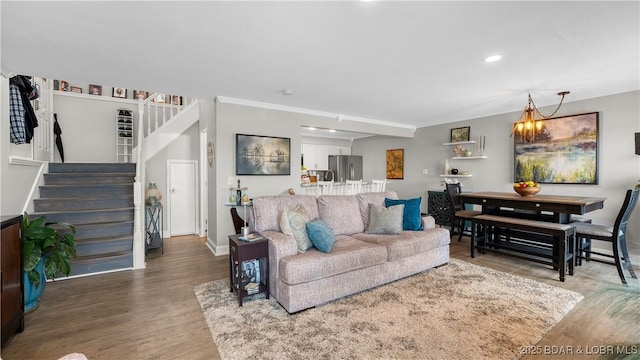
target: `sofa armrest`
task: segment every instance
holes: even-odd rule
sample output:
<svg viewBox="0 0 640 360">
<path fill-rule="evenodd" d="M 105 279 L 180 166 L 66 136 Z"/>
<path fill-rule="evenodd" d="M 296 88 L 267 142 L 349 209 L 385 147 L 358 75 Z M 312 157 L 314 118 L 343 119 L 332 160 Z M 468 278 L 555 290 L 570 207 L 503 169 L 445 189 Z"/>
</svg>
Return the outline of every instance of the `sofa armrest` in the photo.
<svg viewBox="0 0 640 360">
<path fill-rule="evenodd" d="M 277 292 L 277 288 L 279 269 L 279 265 L 280 259 L 287 256 L 296 255 L 298 251 L 297 245 L 295 239 L 291 236 L 278 231 L 269 230 L 259 233 L 269 240 L 269 292 L 274 298 L 278 299 Z"/>
<path fill-rule="evenodd" d="M 431 229 L 435 228 L 435 220 L 432 216 L 428 215 L 426 216 L 422 216 L 421 221 L 422 226 L 424 230 Z"/>
</svg>

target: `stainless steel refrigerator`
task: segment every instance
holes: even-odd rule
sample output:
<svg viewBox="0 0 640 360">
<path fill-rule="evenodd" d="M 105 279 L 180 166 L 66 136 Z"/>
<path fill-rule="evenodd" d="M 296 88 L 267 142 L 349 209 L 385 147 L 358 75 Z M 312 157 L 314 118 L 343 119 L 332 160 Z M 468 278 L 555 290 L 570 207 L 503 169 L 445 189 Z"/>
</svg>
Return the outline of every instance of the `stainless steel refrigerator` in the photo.
<svg viewBox="0 0 640 360">
<path fill-rule="evenodd" d="M 363 172 L 363 158 L 359 155 L 329 155 L 329 168 L 334 174 L 333 180 L 336 182 L 342 182 L 346 180 L 361 180 Z"/>
</svg>

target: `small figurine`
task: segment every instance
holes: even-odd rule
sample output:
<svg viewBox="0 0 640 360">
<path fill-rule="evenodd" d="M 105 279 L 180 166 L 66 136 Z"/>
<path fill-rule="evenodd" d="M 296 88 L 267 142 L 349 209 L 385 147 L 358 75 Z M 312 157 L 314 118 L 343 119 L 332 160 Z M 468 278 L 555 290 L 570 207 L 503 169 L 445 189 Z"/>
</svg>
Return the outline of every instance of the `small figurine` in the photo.
<svg viewBox="0 0 640 360">
<path fill-rule="evenodd" d="M 454 153 L 456 157 L 462 157 L 464 156 L 466 151 L 468 150 L 464 148 L 464 147 L 460 145 L 456 145 L 453 150 Z"/>
</svg>

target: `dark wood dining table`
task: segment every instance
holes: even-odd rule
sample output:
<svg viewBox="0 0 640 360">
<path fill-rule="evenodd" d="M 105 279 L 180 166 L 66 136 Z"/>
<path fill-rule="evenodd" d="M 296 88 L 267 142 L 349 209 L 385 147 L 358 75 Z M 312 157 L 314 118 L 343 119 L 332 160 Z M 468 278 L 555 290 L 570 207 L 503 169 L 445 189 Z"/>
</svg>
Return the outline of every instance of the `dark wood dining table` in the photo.
<svg viewBox="0 0 640 360">
<path fill-rule="evenodd" d="M 589 212 L 603 208 L 606 198 L 599 197 L 579 196 L 549 195 L 544 195 L 522 196 L 516 193 L 502 192 L 464 192 L 457 195 L 466 204 L 482 205 L 482 212 L 487 214 L 512 215 L 559 223 L 568 223 L 572 222 L 571 215 L 583 215 Z"/>
</svg>

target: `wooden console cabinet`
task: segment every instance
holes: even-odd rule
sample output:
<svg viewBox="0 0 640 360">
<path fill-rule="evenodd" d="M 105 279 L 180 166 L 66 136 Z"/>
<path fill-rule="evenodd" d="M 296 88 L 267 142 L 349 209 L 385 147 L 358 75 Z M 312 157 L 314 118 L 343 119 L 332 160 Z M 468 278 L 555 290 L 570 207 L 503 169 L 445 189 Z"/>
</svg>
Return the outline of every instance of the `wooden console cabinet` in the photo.
<svg viewBox="0 0 640 360">
<path fill-rule="evenodd" d="M 1 310 L 1 345 L 4 346 L 11 336 L 17 332 L 22 332 L 24 329 L 24 301 L 23 290 L 24 292 L 22 259 L 21 230 L 22 216 L 1 216 L 0 261 L 1 296 L 0 298 Z"/>
</svg>

